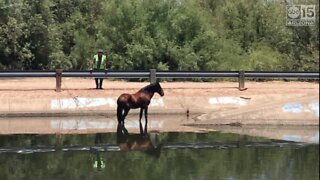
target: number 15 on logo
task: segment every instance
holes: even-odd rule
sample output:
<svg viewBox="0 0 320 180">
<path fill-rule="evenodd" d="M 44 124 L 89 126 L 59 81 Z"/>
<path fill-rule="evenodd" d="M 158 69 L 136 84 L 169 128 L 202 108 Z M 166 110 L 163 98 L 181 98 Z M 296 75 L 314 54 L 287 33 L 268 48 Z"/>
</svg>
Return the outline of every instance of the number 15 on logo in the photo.
<svg viewBox="0 0 320 180">
<path fill-rule="evenodd" d="M 287 25 L 290 26 L 310 26 L 315 25 L 316 21 L 316 6 L 314 5 L 290 5 L 288 6 L 287 7 Z"/>
</svg>

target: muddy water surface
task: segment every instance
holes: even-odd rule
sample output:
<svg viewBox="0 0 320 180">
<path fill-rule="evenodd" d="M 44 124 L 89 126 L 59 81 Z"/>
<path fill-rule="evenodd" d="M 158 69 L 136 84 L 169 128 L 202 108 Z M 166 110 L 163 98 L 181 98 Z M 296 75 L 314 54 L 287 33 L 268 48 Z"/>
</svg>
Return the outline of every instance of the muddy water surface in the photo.
<svg viewBox="0 0 320 180">
<path fill-rule="evenodd" d="M 255 127 L 217 126 L 191 127 L 182 125 L 193 121 L 192 119 L 179 116 L 151 116 L 147 133 L 139 134 L 139 124 L 134 116 L 130 116 L 124 127 L 119 126 L 113 117 L 81 117 L 59 118 L 10 118 L 0 120 L 0 177 L 4 179 L 262 179 L 319 179 L 319 127 Z"/>
</svg>

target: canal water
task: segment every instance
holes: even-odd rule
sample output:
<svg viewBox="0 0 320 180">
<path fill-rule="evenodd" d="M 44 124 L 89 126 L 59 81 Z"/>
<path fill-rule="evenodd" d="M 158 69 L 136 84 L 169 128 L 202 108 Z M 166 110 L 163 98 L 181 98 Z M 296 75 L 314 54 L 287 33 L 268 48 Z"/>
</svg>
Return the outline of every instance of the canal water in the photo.
<svg viewBox="0 0 320 180">
<path fill-rule="evenodd" d="M 319 144 L 270 139 L 234 133 L 226 133 L 217 131 L 195 132 L 161 132 L 133 133 L 118 125 L 114 132 L 102 133 L 80 134 L 28 134 L 0 135 L 0 179 L 30 179 L 34 180 L 67 179 L 92 179 L 97 180 L 101 179 L 148 180 L 153 179 L 178 180 L 193 179 L 200 180 L 204 179 L 241 180 L 255 179 L 260 180 L 283 180 L 308 180 L 319 179 Z"/>
</svg>

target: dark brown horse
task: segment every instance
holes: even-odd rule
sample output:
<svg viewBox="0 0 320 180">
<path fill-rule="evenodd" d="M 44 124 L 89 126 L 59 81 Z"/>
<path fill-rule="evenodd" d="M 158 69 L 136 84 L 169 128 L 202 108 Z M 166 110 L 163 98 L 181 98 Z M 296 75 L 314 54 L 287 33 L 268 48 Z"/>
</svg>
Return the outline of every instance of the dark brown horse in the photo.
<svg viewBox="0 0 320 180">
<path fill-rule="evenodd" d="M 148 111 L 148 107 L 155 92 L 159 94 L 161 96 L 165 95 L 164 94 L 163 90 L 158 82 L 149 85 L 141 89 L 137 92 L 134 94 L 123 94 L 118 97 L 117 104 L 117 113 L 118 123 L 120 124 L 124 124 L 125 117 L 127 116 L 128 112 L 132 109 L 140 108 L 140 114 L 139 119 L 140 125 L 140 129 L 142 129 L 141 120 L 143 114 L 144 112 L 145 120 L 145 131 L 147 131 L 147 127 L 148 119 L 147 121 Z"/>
</svg>

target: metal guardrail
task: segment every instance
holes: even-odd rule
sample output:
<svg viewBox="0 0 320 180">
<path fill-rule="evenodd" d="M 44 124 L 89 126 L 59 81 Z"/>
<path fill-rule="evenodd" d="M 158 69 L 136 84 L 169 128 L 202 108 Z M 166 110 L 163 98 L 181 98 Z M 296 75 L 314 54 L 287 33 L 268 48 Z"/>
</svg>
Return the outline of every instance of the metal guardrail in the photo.
<svg viewBox="0 0 320 180">
<path fill-rule="evenodd" d="M 57 72 L 61 72 L 62 77 L 85 77 L 118 78 L 150 78 L 150 73 L 155 73 L 156 78 L 227 78 L 238 77 L 241 72 L 245 73 L 245 77 L 252 78 L 288 78 L 311 79 L 319 79 L 319 72 L 290 72 L 256 71 L 155 71 L 149 70 L 151 71 L 119 71 L 115 70 L 97 71 L 90 70 L 76 71 L 64 71 L 60 70 L 54 71 L 0 71 L 0 78 L 21 77 L 21 78 L 28 77 L 56 77 Z"/>
<path fill-rule="evenodd" d="M 71 71 L 64 71 L 60 69 L 54 71 L 0 71 L 0 78 L 11 78 L 42 77 L 56 77 L 56 91 L 61 91 L 61 85 L 62 77 L 81 77 L 104 78 L 121 78 L 125 79 L 140 78 L 150 79 L 150 82 L 156 82 L 157 79 L 170 78 L 174 79 L 181 78 L 187 79 L 188 78 L 238 78 L 239 82 L 239 90 L 245 90 L 244 83 L 246 78 L 287 78 L 310 79 L 319 79 L 319 72 L 278 72 L 266 71 L 262 72 L 254 71 L 156 71 L 155 69 L 151 69 L 148 71 L 129 71 L 107 70 L 101 70 L 103 71 L 95 70 Z"/>
</svg>

